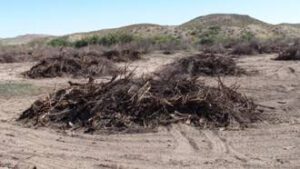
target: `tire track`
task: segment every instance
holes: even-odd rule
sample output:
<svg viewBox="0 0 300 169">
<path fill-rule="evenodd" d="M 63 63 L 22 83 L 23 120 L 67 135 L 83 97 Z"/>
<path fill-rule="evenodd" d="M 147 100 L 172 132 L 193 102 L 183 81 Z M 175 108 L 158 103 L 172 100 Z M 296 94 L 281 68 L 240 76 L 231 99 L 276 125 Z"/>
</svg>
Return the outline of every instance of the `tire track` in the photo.
<svg viewBox="0 0 300 169">
<path fill-rule="evenodd" d="M 215 155 L 221 156 L 227 153 L 228 153 L 228 149 L 224 141 L 222 141 L 220 137 L 219 138 L 217 134 L 216 133 L 216 132 L 209 130 L 202 130 L 201 132 L 205 135 L 210 142 L 211 142 L 212 148 L 213 153 L 215 153 Z"/>
<path fill-rule="evenodd" d="M 220 137 L 217 131 L 205 130 L 200 131 L 203 133 L 204 133 L 208 140 L 210 141 L 212 146 L 212 150 L 216 157 L 221 158 L 230 159 L 228 160 L 232 161 L 249 164 L 261 165 L 265 164 L 268 160 L 264 160 L 248 157 L 248 156 L 241 153 L 234 149 L 231 145 L 227 143 L 226 139 Z"/>
<path fill-rule="evenodd" d="M 174 139 L 175 141 L 176 139 L 177 145 L 175 151 L 175 152 L 180 153 L 190 154 L 194 154 L 197 149 L 198 151 L 198 146 L 196 149 L 196 146 L 194 142 L 191 144 L 192 140 L 188 138 L 186 134 L 182 129 L 180 125 L 179 124 L 177 125 L 172 125 L 170 132 Z"/>
</svg>

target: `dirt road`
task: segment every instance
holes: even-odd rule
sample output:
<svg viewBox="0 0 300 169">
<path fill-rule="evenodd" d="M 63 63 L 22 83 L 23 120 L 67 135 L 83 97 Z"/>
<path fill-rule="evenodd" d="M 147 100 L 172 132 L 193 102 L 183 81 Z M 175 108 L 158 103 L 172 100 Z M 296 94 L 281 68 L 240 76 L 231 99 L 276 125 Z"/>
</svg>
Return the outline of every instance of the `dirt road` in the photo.
<svg viewBox="0 0 300 169">
<path fill-rule="evenodd" d="M 275 55 L 246 56 L 237 60 L 239 65 L 250 71 L 258 72 L 252 76 L 232 77 L 223 78 L 227 85 L 236 83 L 240 85 L 240 91 L 252 97 L 260 104 L 260 108 L 265 110 L 263 120 L 244 130 L 201 130 L 181 124 L 161 128 L 155 133 L 129 134 L 105 135 L 92 135 L 69 131 L 64 133 L 45 128 L 34 129 L 21 126 L 14 121 L 19 114 L 38 98 L 45 96 L 56 87 L 64 86 L 69 79 L 25 80 L 17 74 L 31 67 L 29 63 L 11 64 L 0 64 L 0 168 L 36 168 L 40 169 L 59 168 L 88 168 L 111 169 L 133 169 L 137 168 L 146 169 L 176 169 L 189 168 L 218 169 L 253 168 L 257 169 L 264 168 L 296 169 L 300 168 L 300 68 L 300 62 L 284 62 L 271 60 Z M 133 63 L 140 73 L 144 73 L 171 61 L 175 58 L 180 57 L 165 56 L 161 57 L 150 57 L 146 60 Z M 200 77 L 209 83 L 214 82 L 213 78 Z M 11 86 L 6 84 L 12 84 L 19 92 L 11 92 Z"/>
</svg>

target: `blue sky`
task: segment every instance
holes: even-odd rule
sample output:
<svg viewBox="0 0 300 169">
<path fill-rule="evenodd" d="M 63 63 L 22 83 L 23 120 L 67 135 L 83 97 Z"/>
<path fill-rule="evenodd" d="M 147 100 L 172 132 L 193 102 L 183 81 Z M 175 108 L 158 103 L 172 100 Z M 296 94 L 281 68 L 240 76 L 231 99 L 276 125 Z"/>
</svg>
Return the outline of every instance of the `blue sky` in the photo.
<svg viewBox="0 0 300 169">
<path fill-rule="evenodd" d="M 137 23 L 153 23 L 167 25 L 173 25 L 180 24 L 199 16 L 214 13 L 230 13 L 247 14 L 264 21 L 275 24 L 283 22 L 300 23 L 300 0 L 0 0 L 0 37 L 10 37 L 30 33 L 60 35 L 77 32 L 82 32 L 122 26 Z"/>
</svg>

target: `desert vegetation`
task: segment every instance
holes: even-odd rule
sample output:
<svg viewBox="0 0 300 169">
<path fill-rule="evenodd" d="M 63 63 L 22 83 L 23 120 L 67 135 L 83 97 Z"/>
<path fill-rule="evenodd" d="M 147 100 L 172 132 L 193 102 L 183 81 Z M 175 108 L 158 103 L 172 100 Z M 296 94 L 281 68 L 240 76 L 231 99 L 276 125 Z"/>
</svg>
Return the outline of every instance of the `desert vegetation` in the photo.
<svg viewBox="0 0 300 169">
<path fill-rule="evenodd" d="M 181 43 L 181 39 L 174 36 L 168 35 L 164 35 L 149 37 L 144 37 L 127 33 L 115 32 L 117 33 L 111 33 L 103 36 L 99 36 L 95 35 L 83 38 L 79 40 L 73 41 L 75 42 L 70 41 L 65 38 L 59 38 L 53 39 L 47 44 L 53 47 L 71 47 L 80 48 L 92 45 L 97 45 L 106 47 L 121 46 L 130 46 L 137 45 L 145 49 L 145 48 L 162 49 L 160 50 L 166 49 L 173 50 L 180 47 L 179 44 Z"/>
</svg>

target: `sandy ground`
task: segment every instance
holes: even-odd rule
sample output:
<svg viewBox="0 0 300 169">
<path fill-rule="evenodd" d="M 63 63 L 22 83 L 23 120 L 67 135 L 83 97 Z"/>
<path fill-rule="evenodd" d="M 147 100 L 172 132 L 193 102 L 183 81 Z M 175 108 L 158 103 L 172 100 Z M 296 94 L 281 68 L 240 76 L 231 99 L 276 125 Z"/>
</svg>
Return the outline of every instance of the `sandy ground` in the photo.
<svg viewBox="0 0 300 169">
<path fill-rule="evenodd" d="M 253 76 L 231 77 L 223 78 L 227 85 L 236 83 L 240 85 L 240 91 L 253 98 L 258 103 L 262 105 L 260 108 L 265 110 L 263 120 L 244 130 L 201 130 L 182 124 L 173 125 L 167 128 L 163 127 L 156 133 L 103 135 L 92 135 L 69 131 L 61 132 L 45 128 L 34 129 L 30 128 L 24 128 L 14 121 L 22 111 L 28 107 L 33 101 L 46 95 L 57 87 L 64 86 L 69 79 L 60 78 L 40 80 L 27 80 L 21 77 L 19 73 L 31 67 L 32 63 L 6 64 L 0 64 L 0 84 L 7 83 L 22 83 L 31 84 L 36 88 L 40 89 L 38 93 L 30 94 L 0 95 L 0 168 L 15 168 L 28 169 L 36 168 L 40 169 L 77 168 L 122 169 L 153 169 L 177 169 L 188 168 L 219 169 L 252 168 L 256 169 L 265 168 L 296 169 L 300 168 L 300 66 L 300 62 L 284 62 L 271 60 L 275 55 L 246 56 L 237 60 L 239 65 L 250 71 L 258 71 Z M 145 60 L 134 62 L 129 66 L 136 69 L 141 74 L 151 71 L 160 66 L 184 55 L 183 53 L 162 56 L 158 54 L 147 56 Z M 209 83 L 216 80 L 212 78 L 200 77 Z"/>
</svg>

